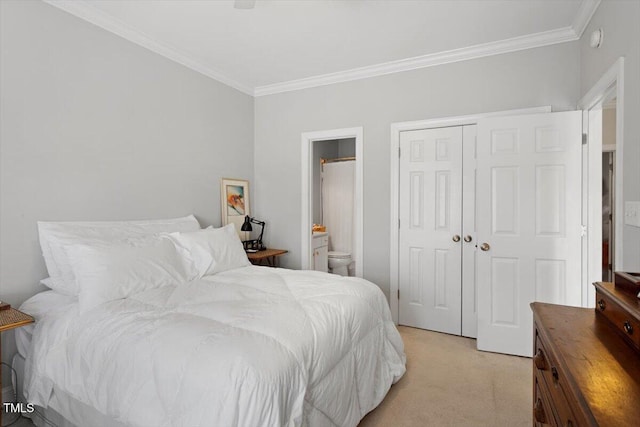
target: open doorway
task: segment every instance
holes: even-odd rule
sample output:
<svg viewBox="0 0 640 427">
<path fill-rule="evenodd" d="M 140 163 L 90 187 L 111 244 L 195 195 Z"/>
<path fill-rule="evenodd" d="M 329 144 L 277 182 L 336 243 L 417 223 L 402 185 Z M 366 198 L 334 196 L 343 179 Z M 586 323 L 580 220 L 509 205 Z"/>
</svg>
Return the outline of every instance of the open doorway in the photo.
<svg viewBox="0 0 640 427">
<path fill-rule="evenodd" d="M 624 58 L 620 57 L 587 93 L 578 104 L 578 108 L 583 110 L 583 128 L 587 133 L 583 150 L 583 230 L 588 238 L 583 246 L 583 307 L 595 307 L 595 289 L 591 283 L 612 279 L 612 271 L 623 271 L 622 225 L 624 221 L 623 214 L 623 173 L 624 137 L 623 133 L 624 103 Z"/>
<path fill-rule="evenodd" d="M 614 97 L 603 106 L 602 113 L 602 229 L 602 281 L 613 281 L 613 274 L 615 268 L 615 173 L 616 129 L 616 98 Z"/>
<path fill-rule="evenodd" d="M 356 160 L 355 145 L 355 138 L 344 138 L 340 139 L 315 141 L 312 144 L 313 160 L 312 164 L 313 174 L 312 198 L 313 202 L 312 257 L 310 268 L 314 270 L 325 271 L 344 276 L 355 276 L 356 260 L 355 226 L 357 221 L 355 215 L 355 164 Z"/>
<path fill-rule="evenodd" d="M 310 269 L 331 272 L 345 276 L 363 277 L 363 217 L 362 128 L 350 128 L 325 131 L 302 133 L 302 226 L 301 253 L 302 269 Z"/>
</svg>

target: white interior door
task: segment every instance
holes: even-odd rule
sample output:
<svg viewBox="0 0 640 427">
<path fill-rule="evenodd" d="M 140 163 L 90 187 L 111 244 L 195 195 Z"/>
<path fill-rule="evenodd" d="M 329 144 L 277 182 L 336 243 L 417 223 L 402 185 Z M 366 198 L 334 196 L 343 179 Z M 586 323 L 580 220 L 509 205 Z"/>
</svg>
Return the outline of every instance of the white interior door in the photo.
<svg viewBox="0 0 640 427">
<path fill-rule="evenodd" d="M 478 264 L 477 276 L 478 296 L 478 349 L 532 357 L 532 315 L 529 304 L 537 301 L 580 306 L 581 299 L 581 111 L 479 119 L 477 130 L 477 224 Z"/>
<path fill-rule="evenodd" d="M 461 279 L 462 151 L 463 127 L 445 128 L 401 132 L 400 139 L 400 168 L 399 283 L 399 324 L 459 335 L 461 331 Z"/>
</svg>

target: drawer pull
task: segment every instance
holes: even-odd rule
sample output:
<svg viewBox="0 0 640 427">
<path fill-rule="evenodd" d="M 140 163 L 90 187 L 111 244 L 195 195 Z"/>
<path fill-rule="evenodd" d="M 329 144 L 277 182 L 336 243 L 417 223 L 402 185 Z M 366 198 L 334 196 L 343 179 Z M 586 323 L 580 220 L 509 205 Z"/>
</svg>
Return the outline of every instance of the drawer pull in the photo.
<svg viewBox="0 0 640 427">
<path fill-rule="evenodd" d="M 545 413 L 542 401 L 540 398 L 538 398 L 535 405 L 534 410 L 534 414 L 535 420 L 539 423 L 545 424 L 547 422 Z"/>
<path fill-rule="evenodd" d="M 606 303 L 605 303 L 604 299 L 600 299 L 598 302 L 598 306 L 600 310 L 600 311 L 604 311 L 606 307 Z"/>
<path fill-rule="evenodd" d="M 547 368 L 546 360 L 544 354 L 541 349 L 538 349 L 535 356 L 534 357 L 534 363 L 537 369 L 542 370 L 546 370 Z"/>
<path fill-rule="evenodd" d="M 632 335 L 634 330 L 633 327 L 629 321 L 625 321 L 623 325 L 623 327 L 626 333 L 630 335 Z"/>
<path fill-rule="evenodd" d="M 552 367 L 551 370 L 554 381 L 555 382 L 557 383 L 559 380 L 559 375 L 557 370 L 556 367 Z"/>
</svg>

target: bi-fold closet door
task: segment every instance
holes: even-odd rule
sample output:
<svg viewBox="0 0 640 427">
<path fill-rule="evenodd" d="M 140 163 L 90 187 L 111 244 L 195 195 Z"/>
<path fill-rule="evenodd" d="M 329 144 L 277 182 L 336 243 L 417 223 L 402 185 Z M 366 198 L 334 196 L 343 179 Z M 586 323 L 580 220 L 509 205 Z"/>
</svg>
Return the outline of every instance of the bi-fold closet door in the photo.
<svg viewBox="0 0 640 427">
<path fill-rule="evenodd" d="M 399 324 L 477 338 L 477 349 L 532 357 L 533 321 L 529 304 L 534 301 L 580 306 L 584 289 L 581 278 L 582 218 L 582 120 L 581 111 L 564 112 L 485 118 L 478 120 L 477 125 L 402 132 L 400 137 L 399 240 Z"/>
<path fill-rule="evenodd" d="M 476 125 L 417 130 L 401 132 L 400 136 L 399 219 L 399 324 L 448 333 L 476 337 L 476 303 L 475 274 L 476 268 L 475 225 Z"/>
</svg>

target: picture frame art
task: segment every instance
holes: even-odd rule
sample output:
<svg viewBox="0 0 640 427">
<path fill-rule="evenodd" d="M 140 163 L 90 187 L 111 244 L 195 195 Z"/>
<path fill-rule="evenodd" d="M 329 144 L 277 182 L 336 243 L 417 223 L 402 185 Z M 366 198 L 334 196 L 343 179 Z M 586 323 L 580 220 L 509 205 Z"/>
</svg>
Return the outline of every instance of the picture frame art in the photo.
<svg viewBox="0 0 640 427">
<path fill-rule="evenodd" d="M 221 211 L 222 227 L 232 222 L 236 227 L 236 231 L 240 232 L 240 229 L 246 215 L 250 215 L 249 190 L 249 181 L 240 179 L 221 178 Z"/>
</svg>

